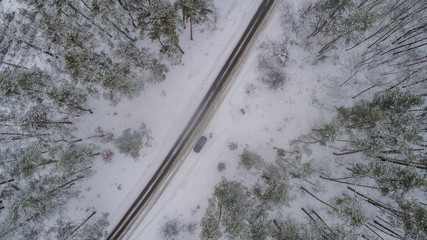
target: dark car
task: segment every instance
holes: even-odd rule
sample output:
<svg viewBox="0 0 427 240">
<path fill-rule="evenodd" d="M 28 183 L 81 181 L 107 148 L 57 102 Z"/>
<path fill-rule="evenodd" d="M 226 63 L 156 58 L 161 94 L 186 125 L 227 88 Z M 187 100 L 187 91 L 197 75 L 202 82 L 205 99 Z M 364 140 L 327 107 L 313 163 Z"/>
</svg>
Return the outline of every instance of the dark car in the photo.
<svg viewBox="0 0 427 240">
<path fill-rule="evenodd" d="M 204 136 L 201 136 L 197 143 L 194 147 L 194 151 L 197 153 L 200 152 L 207 140 L 208 139 Z"/>
</svg>

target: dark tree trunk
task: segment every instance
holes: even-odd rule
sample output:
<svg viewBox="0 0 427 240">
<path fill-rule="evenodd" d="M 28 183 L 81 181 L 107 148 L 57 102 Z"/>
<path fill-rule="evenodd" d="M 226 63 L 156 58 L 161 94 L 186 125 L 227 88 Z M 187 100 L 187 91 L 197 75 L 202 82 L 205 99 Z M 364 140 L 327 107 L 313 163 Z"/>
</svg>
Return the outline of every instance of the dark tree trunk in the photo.
<svg viewBox="0 0 427 240">
<path fill-rule="evenodd" d="M 193 17 L 192 10 L 191 8 L 190 15 L 190 39 L 193 40 Z"/>
<path fill-rule="evenodd" d="M 172 39 L 174 43 L 181 53 L 184 54 L 184 52 L 178 43 L 178 42 L 174 34 L 171 34 Z"/>
<path fill-rule="evenodd" d="M 12 182 L 15 180 L 13 178 L 2 182 L 0 182 L 0 186 L 1 185 Z"/>
<path fill-rule="evenodd" d="M 107 34 L 111 39 L 112 37 L 112 35 L 106 31 L 101 27 L 97 24 L 90 18 L 84 14 L 74 6 L 70 3 L 68 3 L 68 6 L 72 9 L 77 13 L 79 14 L 90 22 L 99 29 L 103 32 Z"/>
<path fill-rule="evenodd" d="M 30 69 L 26 67 L 24 67 L 24 66 L 11 63 L 3 61 L 1 63 L 11 66 L 15 68 L 22 68 L 28 70 Z"/>
<path fill-rule="evenodd" d="M 66 240 L 70 237 L 79 229 L 96 214 L 96 211 L 94 211 L 90 216 L 86 218 L 83 222 L 70 233 L 64 240 Z"/>
</svg>

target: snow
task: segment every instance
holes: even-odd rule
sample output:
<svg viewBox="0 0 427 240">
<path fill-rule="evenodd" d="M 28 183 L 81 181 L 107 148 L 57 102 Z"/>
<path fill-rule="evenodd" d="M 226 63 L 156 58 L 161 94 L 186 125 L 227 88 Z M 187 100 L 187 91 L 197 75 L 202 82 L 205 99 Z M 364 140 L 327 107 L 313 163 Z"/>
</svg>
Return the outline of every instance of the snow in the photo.
<svg viewBox="0 0 427 240">
<path fill-rule="evenodd" d="M 256 41 L 253 49 L 249 54 L 236 75 L 229 92 L 205 131 L 205 137 L 212 133 L 213 138 L 209 139 L 200 153 L 190 153 L 171 183 L 139 226 L 131 235 L 130 239 L 158 239 L 160 228 L 168 219 L 177 218 L 182 224 L 199 223 L 207 204 L 207 199 L 211 196 L 214 186 L 223 177 L 230 180 L 251 181 L 251 176 L 238 169 L 238 155 L 246 148 L 261 155 L 267 161 L 274 161 L 275 153 L 272 147 L 282 147 L 287 145 L 289 141 L 309 132 L 311 128 L 328 119 L 329 115 L 323 116 L 332 109 L 317 105 L 318 98 L 327 97 L 324 90 L 325 86 L 318 82 L 317 74 L 325 74 L 332 69 L 321 66 L 305 69 L 302 64 L 306 56 L 296 48 L 291 51 L 294 66 L 288 69 L 288 81 L 284 86 L 284 90 L 270 90 L 260 81 L 257 66 L 262 42 L 280 40 L 281 33 L 277 28 L 280 24 L 279 14 L 281 7 L 278 3 L 270 21 Z M 231 142 L 238 143 L 238 149 L 232 151 L 226 146 Z M 218 172 L 217 167 L 219 162 L 224 162 L 226 166 L 225 170 Z M 197 233 L 186 239 L 199 239 Z M 242 107 L 246 114 L 241 114 Z M 252 89 L 249 94 L 246 92 Z"/>
<path fill-rule="evenodd" d="M 327 76 L 337 71 L 337 67 L 331 66 L 306 64 L 310 57 L 297 46 L 289 48 L 290 62 L 286 72 L 288 79 L 281 90 L 270 90 L 259 80 L 258 65 L 259 54 L 263 51 L 261 44 L 266 41 L 281 41 L 282 34 L 280 14 L 283 7 L 280 2 L 275 8 L 270 20 L 259 35 L 255 43 L 236 73 L 227 95 L 204 132 L 205 137 L 213 133 L 199 154 L 191 152 L 160 198 L 128 239 L 158 239 L 160 228 L 169 218 L 178 218 L 182 224 L 199 223 L 207 204 L 207 199 L 212 193 L 214 186 L 222 177 L 246 182 L 255 181 L 249 173 L 239 170 L 238 163 L 238 155 L 246 148 L 261 155 L 267 161 L 273 161 L 275 157 L 274 147 L 284 147 L 292 140 L 309 131 L 329 119 L 332 106 L 319 105 L 323 98 L 327 98 L 327 84 L 319 82 L 320 75 Z M 73 200 L 68 211 L 78 217 L 86 209 L 94 205 L 97 212 L 109 212 L 110 230 L 112 230 L 145 186 L 183 129 L 223 65 L 242 34 L 261 1 L 216 0 L 215 4 L 218 9 L 218 21 L 214 31 L 194 31 L 194 42 L 189 41 L 189 32 L 183 31 L 180 41 L 185 52 L 181 65 L 171 67 L 164 82 L 148 86 L 137 99 L 123 101 L 113 108 L 103 101 L 94 101 L 91 105 L 95 113 L 82 120 L 78 130 L 87 135 L 99 126 L 117 136 L 126 128 L 137 129 L 143 121 L 152 132 L 152 146 L 144 148 L 138 161 L 122 155 L 116 151 L 112 162 L 108 164 L 99 159 L 95 164 L 96 173 L 85 184 L 81 199 Z M 226 170 L 218 172 L 217 168 L 218 162 L 225 162 Z M 238 149 L 232 151 L 226 146 L 232 142 L 238 143 Z M 199 226 L 195 233 L 187 239 L 198 239 Z M 246 114 L 240 113 L 243 108 Z"/>
<path fill-rule="evenodd" d="M 105 163 L 99 158 L 95 163 L 96 173 L 84 184 L 80 199 L 72 200 L 68 209 L 70 217 L 81 217 L 83 212 L 93 206 L 97 212 L 109 212 L 110 230 L 115 226 L 142 190 L 168 152 L 188 121 L 238 41 L 261 1 L 216 0 L 215 5 L 218 9 L 218 19 L 214 30 L 209 29 L 210 25 L 195 26 L 194 41 L 190 41 L 188 29 L 181 34 L 180 42 L 184 52 L 181 65 L 171 66 L 164 82 L 148 86 L 139 97 L 131 100 L 123 100 L 116 106 L 112 107 L 107 102 L 100 100 L 93 100 L 90 104 L 94 113 L 81 119 L 77 130 L 83 135 L 90 135 L 98 126 L 107 131 L 112 131 L 115 136 L 119 136 L 126 128 L 137 129 L 143 121 L 151 131 L 152 140 L 151 147 L 145 147 L 142 151 L 141 157 L 137 160 L 125 156 L 117 152 L 110 143 L 102 147 L 112 149 L 115 154 L 111 163 Z"/>
<path fill-rule="evenodd" d="M 181 224 L 197 224 L 196 231 L 184 239 L 199 239 L 199 223 L 215 185 L 223 178 L 240 181 L 247 185 L 258 180 L 250 173 L 238 167 L 239 154 L 245 149 L 260 154 L 267 163 L 276 160 L 273 147 L 286 148 L 292 140 L 310 132 L 312 128 L 320 127 L 332 117 L 336 106 L 347 104 L 357 90 L 350 87 L 337 88 L 348 77 L 346 68 L 354 63 L 354 56 L 359 52 L 328 56 L 337 63 L 324 62 L 311 55 L 309 43 L 296 41 L 294 32 L 285 32 L 289 61 L 285 70 L 287 79 L 282 89 L 271 90 L 260 79 L 258 63 L 260 54 L 265 51 L 263 42 L 283 41 L 284 24 L 281 15 L 287 6 L 293 9 L 287 13 L 296 13 L 299 2 L 278 1 L 270 19 L 260 34 L 235 75 L 227 94 L 202 135 L 209 137 L 200 153 L 190 152 L 169 185 L 145 217 L 132 231 L 128 239 L 158 239 L 161 226 L 169 219 L 177 218 Z M 82 216 L 82 211 L 94 205 L 97 212 L 109 212 L 110 230 L 112 230 L 145 186 L 176 140 L 238 41 L 262 0 L 214 0 L 218 13 L 215 29 L 210 24 L 195 27 L 194 41 L 190 41 L 188 29 L 181 34 L 180 42 L 185 53 L 180 64 L 171 67 L 164 82 L 148 86 L 137 99 L 123 101 L 113 108 L 103 101 L 93 101 L 94 114 L 81 120 L 79 131 L 86 135 L 99 126 L 117 136 L 126 128 L 137 129 L 143 121 L 151 131 L 152 138 L 151 147 L 145 147 L 140 158 L 136 161 L 115 151 L 113 162 L 108 163 L 98 160 L 95 164 L 96 174 L 85 183 L 81 199 L 73 200 L 69 208 L 70 215 Z M 325 210 L 325 206 L 298 188 L 304 186 L 326 202 L 343 190 L 344 185 L 317 179 L 309 179 L 315 183 L 322 182 L 315 187 L 298 180 L 291 182 L 295 199 L 286 210 L 287 214 L 300 220 L 305 218 L 300 209 L 307 206 Z M 338 164 L 331 160 L 331 152 L 314 148 L 308 158 L 320 159 L 313 164 L 320 174 L 342 176 L 336 167 Z M 233 141 L 238 144 L 237 150 L 231 150 L 226 146 Z M 220 162 L 225 163 L 226 169 L 220 172 L 216 168 Z M 114 148 L 108 144 L 104 148 Z"/>
<path fill-rule="evenodd" d="M 302 46 L 292 43 L 292 33 L 287 34 L 289 58 L 286 69 L 287 80 L 282 89 L 272 90 L 260 81 L 258 66 L 259 55 L 264 51 L 262 43 L 268 41 L 281 41 L 283 37 L 283 20 L 279 17 L 284 8 L 280 0 L 271 17 L 238 70 L 225 98 L 203 134 L 208 140 L 200 153 L 190 152 L 176 175 L 151 210 L 133 231 L 129 239 L 158 239 L 160 228 L 168 219 L 177 218 L 182 224 L 199 223 L 215 185 L 223 178 L 249 183 L 257 180 L 249 173 L 238 167 L 239 154 L 245 149 L 258 153 L 268 162 L 275 161 L 274 147 L 284 148 L 293 140 L 328 121 L 334 111 L 334 106 L 343 104 L 358 91 L 347 88 L 336 91 L 336 85 L 347 79 L 340 70 L 352 65 L 354 60 L 351 54 L 330 57 L 340 63 L 336 65 L 319 61 L 314 64 L 316 56 L 311 56 Z M 93 167 L 97 172 L 83 184 L 80 198 L 71 200 L 66 214 L 72 219 L 83 218 L 92 206 L 98 213 L 109 212 L 110 225 L 108 230 L 112 230 L 148 182 L 182 131 L 238 41 L 262 0 L 214 0 L 218 15 L 215 27 L 210 23 L 195 26 L 194 41 L 190 41 L 188 27 L 180 36 L 180 43 L 185 53 L 180 64 L 171 66 L 165 81 L 148 86 L 139 97 L 131 100 L 123 100 L 115 107 L 102 100 L 92 100 L 91 104 L 94 114 L 83 117 L 76 127 L 82 136 L 90 136 L 98 126 L 118 137 L 127 128 L 138 129 L 142 122 L 151 130 L 151 145 L 143 148 L 141 156 L 136 160 L 119 153 L 109 142 L 101 148 L 114 150 L 113 162 L 107 164 L 98 158 Z M 300 198 L 291 203 L 292 207 L 286 213 L 301 219 L 301 208 L 310 201 L 310 206 L 325 207 L 298 189 L 306 183 L 296 182 L 292 193 Z M 312 155 L 321 160 L 315 163 L 321 174 L 329 174 L 334 163 L 329 159 L 330 153 L 313 149 Z M 316 195 L 327 202 L 331 195 L 338 193 L 343 186 L 336 183 L 327 183 L 328 192 L 316 191 Z M 201 227 L 197 227 L 195 233 L 184 239 L 197 239 Z M 232 142 L 238 143 L 238 149 L 232 151 L 226 146 Z M 225 162 L 226 169 L 220 172 L 216 168 L 220 162 Z M 288 3 L 295 9 L 300 2 Z"/>
</svg>

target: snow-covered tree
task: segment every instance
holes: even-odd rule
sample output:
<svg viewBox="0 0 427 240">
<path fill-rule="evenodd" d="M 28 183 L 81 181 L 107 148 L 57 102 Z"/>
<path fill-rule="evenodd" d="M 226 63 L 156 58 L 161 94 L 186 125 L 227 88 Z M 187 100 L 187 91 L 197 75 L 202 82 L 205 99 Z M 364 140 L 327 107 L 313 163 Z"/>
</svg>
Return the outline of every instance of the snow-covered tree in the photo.
<svg viewBox="0 0 427 240">
<path fill-rule="evenodd" d="M 272 204 L 286 204 L 291 199 L 290 192 L 291 187 L 288 181 L 289 177 L 285 169 L 274 164 L 270 164 L 265 166 L 263 170 L 261 177 L 263 181 L 255 185 L 254 189 L 254 193 L 267 205 Z"/>
<path fill-rule="evenodd" d="M 208 199 L 208 205 L 206 209 L 205 213 L 202 219 L 201 220 L 201 224 L 202 230 L 200 236 L 201 239 L 206 240 L 212 240 L 219 239 L 222 235 L 222 233 L 220 229 L 221 213 L 221 212 L 217 210 L 218 208 L 218 201 L 216 198 L 212 197 Z"/>
<path fill-rule="evenodd" d="M 75 81 L 79 82 L 88 87 L 88 90 L 95 94 L 101 93 L 105 99 L 109 100 L 112 104 L 116 104 L 122 96 L 131 98 L 134 97 L 140 93 L 144 86 L 144 80 L 137 77 L 130 70 L 130 66 L 124 63 L 115 63 L 104 52 L 98 53 L 85 50 L 80 51 L 69 51 L 64 55 L 65 59 L 65 69 Z"/>
<path fill-rule="evenodd" d="M 130 14 L 126 10 L 126 8 L 122 9 L 122 8 L 118 6 L 121 2 L 117 3 L 117 1 L 105 0 L 92 0 L 90 5 L 85 5 L 86 9 L 90 11 L 92 17 L 94 17 L 100 21 L 103 25 L 105 30 L 109 32 L 114 38 L 120 39 L 120 41 L 137 41 L 132 35 L 136 32 L 130 27 L 135 27 L 128 21 L 133 19 L 131 18 L 129 19 Z"/>
<path fill-rule="evenodd" d="M 332 201 L 337 208 L 335 211 L 338 216 L 342 218 L 344 222 L 345 222 L 349 225 L 355 228 L 360 227 L 361 227 L 366 223 L 368 219 L 361 203 L 361 199 L 356 198 L 348 195 L 342 195 L 344 196 L 334 197 L 333 201 Z"/>
<path fill-rule="evenodd" d="M 285 68 L 289 59 L 287 47 L 287 40 L 279 43 L 271 42 L 266 42 L 261 45 L 263 51 L 260 53 L 258 63 L 258 69 L 260 70 L 261 80 L 264 83 L 271 89 L 278 89 L 282 88 L 287 79 Z"/>
<path fill-rule="evenodd" d="M 260 201 L 244 186 L 238 182 L 222 179 L 215 187 L 215 191 L 212 198 L 209 199 L 209 204 L 201 223 L 202 229 L 200 237 L 203 239 L 217 239 L 223 236 L 227 237 L 229 239 L 266 239 L 268 232 L 266 226 L 268 222 L 267 218 L 268 214 L 267 211 L 268 207 L 262 204 L 259 204 Z"/>
<path fill-rule="evenodd" d="M 149 130 L 145 128 L 145 124 L 142 124 L 140 128 L 137 130 L 133 130 L 133 131 L 129 128 L 123 131 L 121 135 L 116 139 L 115 139 L 114 143 L 118 150 L 122 153 L 129 155 L 135 159 L 137 159 L 140 155 L 140 150 L 145 146 L 149 146 L 151 137 L 149 134 Z"/>
<path fill-rule="evenodd" d="M 400 207 L 404 212 L 404 216 L 402 216 L 404 227 L 406 231 L 408 238 L 413 239 L 420 239 L 427 236 L 427 208 L 422 204 L 418 201 L 414 200 L 405 200 L 399 202 Z"/>
<path fill-rule="evenodd" d="M 96 212 L 92 212 L 88 217 L 80 221 L 72 220 L 67 217 L 63 217 L 59 218 L 54 226 L 49 228 L 45 235 L 57 239 L 63 239 L 76 240 L 80 239 L 95 240 L 106 238 L 107 234 L 105 230 L 109 223 L 107 219 L 109 213 L 103 213 L 98 218 Z"/>
<path fill-rule="evenodd" d="M 323 128 L 315 130 L 316 136 L 322 143 L 333 142 L 339 137 L 346 137 L 347 146 L 344 151 L 335 155 L 346 155 L 361 152 L 367 157 L 366 161 L 355 165 L 352 171 L 354 176 L 368 176 L 377 181 L 385 193 L 392 191 L 404 193 L 414 188 L 424 187 L 425 172 L 419 171 L 424 169 L 425 160 L 422 148 L 424 139 L 421 129 L 423 124 L 422 115 L 412 110 L 423 106 L 424 102 L 423 98 L 408 91 L 401 91 L 397 89 L 377 93 L 371 101 L 362 100 L 349 108 L 341 107 L 337 109 L 337 117 Z"/>
<path fill-rule="evenodd" d="M 0 217 L 5 220 L 0 225 L 0 237 L 7 239 L 37 239 L 40 232 L 44 231 L 44 221 L 59 212 L 71 198 L 77 196 L 78 192 L 77 183 L 91 174 L 91 163 L 96 153 L 93 144 L 79 144 L 80 139 L 72 134 L 74 127 L 72 122 L 75 117 L 86 112 L 86 95 L 84 91 L 73 85 L 61 83 L 62 78 L 57 78 L 57 83 L 47 72 L 37 68 L 26 69 L 22 68 L 5 68 L 0 71 L 0 101 L 2 108 L 0 129 L 2 146 L 0 150 L 1 161 L 0 165 L 2 177 L 6 182 L 0 186 L 2 209 Z"/>
<path fill-rule="evenodd" d="M 254 152 L 248 151 L 250 150 L 245 149 L 240 156 L 239 166 L 243 167 L 244 169 L 249 170 L 253 168 L 257 169 L 261 168 L 264 162 L 263 161 L 262 157 L 258 154 Z"/>
<path fill-rule="evenodd" d="M 174 3 L 176 8 L 179 8 L 182 13 L 183 23 L 185 27 L 185 23 L 189 18 L 190 24 L 190 39 L 193 40 L 193 23 L 197 24 L 206 21 L 208 17 L 209 16 L 207 15 L 212 13 L 213 5 L 212 0 L 178 0 Z"/>
<path fill-rule="evenodd" d="M 119 44 L 115 52 L 116 56 L 121 59 L 128 64 L 132 66 L 140 71 L 141 69 L 146 70 L 148 74 L 147 78 L 149 82 L 157 83 L 163 81 L 165 78 L 165 74 L 169 69 L 157 59 L 153 55 L 149 53 L 148 49 L 142 48 L 141 49 L 135 46 L 134 42 L 124 42 Z"/>
<path fill-rule="evenodd" d="M 276 219 L 272 220 L 272 237 L 277 240 L 310 240 L 321 239 L 322 237 L 321 235 L 315 236 L 315 234 L 310 234 L 311 230 L 307 225 L 296 222 L 293 218 L 289 217 L 284 218 Z M 316 233 L 317 231 L 313 232 Z"/>
<path fill-rule="evenodd" d="M 181 48 L 178 41 L 177 31 L 178 23 L 176 11 L 171 3 L 167 1 L 163 0 L 148 0 L 149 4 L 143 13 L 142 11 L 139 17 L 139 25 L 145 27 L 148 35 L 151 40 L 160 42 L 164 52 L 174 52 L 175 49 L 179 50 L 183 55 L 185 53 Z"/>
</svg>

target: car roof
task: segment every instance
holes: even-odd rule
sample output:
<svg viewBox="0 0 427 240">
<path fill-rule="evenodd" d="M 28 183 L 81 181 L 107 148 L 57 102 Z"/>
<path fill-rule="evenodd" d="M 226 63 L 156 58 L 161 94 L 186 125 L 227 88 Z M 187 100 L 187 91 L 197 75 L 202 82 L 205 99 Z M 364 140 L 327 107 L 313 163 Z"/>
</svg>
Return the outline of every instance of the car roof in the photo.
<svg viewBox="0 0 427 240">
<path fill-rule="evenodd" d="M 200 152 L 200 151 L 203 147 L 207 139 L 205 136 L 201 136 L 196 144 L 193 149 L 196 152 Z"/>
</svg>

